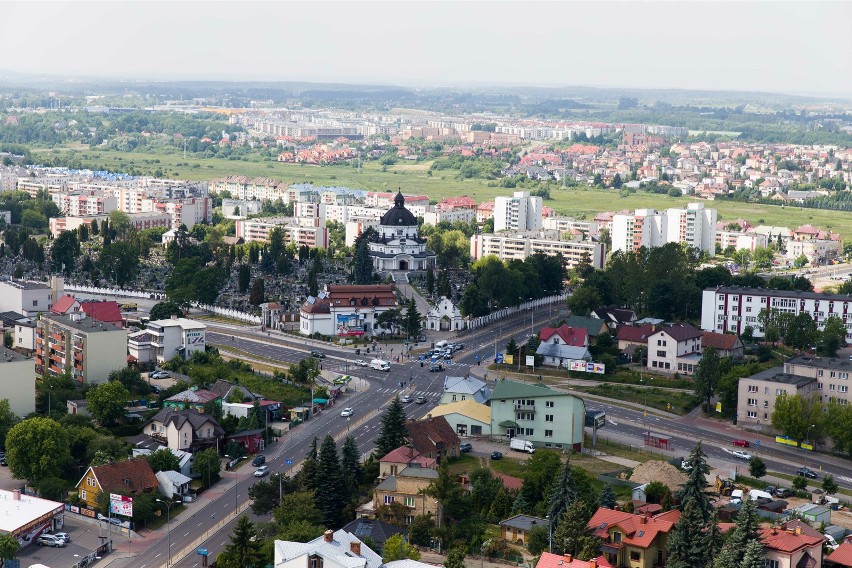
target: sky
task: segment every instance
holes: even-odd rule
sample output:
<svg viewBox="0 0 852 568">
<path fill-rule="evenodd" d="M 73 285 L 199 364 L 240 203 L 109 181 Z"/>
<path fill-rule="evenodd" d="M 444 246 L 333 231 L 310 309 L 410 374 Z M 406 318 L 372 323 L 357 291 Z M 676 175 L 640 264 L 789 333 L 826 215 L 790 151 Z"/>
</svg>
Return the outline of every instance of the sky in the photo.
<svg viewBox="0 0 852 568">
<path fill-rule="evenodd" d="M 852 2 L 717 1 L 471 2 L 371 2 L 119 1 L 107 2 L 10 2 L 0 0 L 0 69 L 28 73 L 171 80 L 246 80 L 340 82 L 413 86 L 572 85 L 671 89 L 694 89 L 852 95 Z"/>
</svg>

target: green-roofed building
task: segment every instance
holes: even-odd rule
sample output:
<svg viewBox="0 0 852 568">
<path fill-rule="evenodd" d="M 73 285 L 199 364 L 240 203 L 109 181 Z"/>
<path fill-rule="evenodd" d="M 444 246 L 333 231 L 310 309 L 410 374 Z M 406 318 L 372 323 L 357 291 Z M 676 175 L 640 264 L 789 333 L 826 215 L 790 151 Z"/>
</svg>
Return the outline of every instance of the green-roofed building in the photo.
<svg viewBox="0 0 852 568">
<path fill-rule="evenodd" d="M 610 331 L 605 321 L 597 318 L 588 317 L 576 315 L 570 315 L 565 321 L 565 325 L 574 328 L 585 328 L 592 343 L 598 337 L 602 335 L 609 335 Z"/>
<path fill-rule="evenodd" d="M 491 435 L 507 440 L 515 436 L 530 441 L 537 447 L 581 450 L 582 446 L 585 420 L 585 404 L 583 399 L 539 384 L 519 382 L 503 379 L 496 382 L 491 395 Z"/>
</svg>

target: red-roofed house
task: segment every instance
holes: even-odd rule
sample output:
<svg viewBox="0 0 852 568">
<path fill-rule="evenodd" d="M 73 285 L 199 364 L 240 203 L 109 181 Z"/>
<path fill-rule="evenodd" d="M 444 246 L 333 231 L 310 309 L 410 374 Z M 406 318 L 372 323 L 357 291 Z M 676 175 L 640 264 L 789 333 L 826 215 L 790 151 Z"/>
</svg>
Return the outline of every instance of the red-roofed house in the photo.
<svg viewBox="0 0 852 568">
<path fill-rule="evenodd" d="M 603 556 L 587 561 L 577 559 L 573 558 L 571 554 L 559 555 L 547 552 L 543 552 L 535 568 L 615 568 Z"/>
<path fill-rule="evenodd" d="M 701 331 L 687 323 L 677 323 L 659 327 L 648 339 L 647 360 L 647 366 L 650 370 L 667 373 L 679 373 L 689 375 L 693 375 L 701 357 Z"/>
<path fill-rule="evenodd" d="M 826 558 L 823 566 L 830 568 L 836 568 L 845 567 L 852 568 L 852 542 L 844 542 Z"/>
<path fill-rule="evenodd" d="M 812 225 L 807 224 L 801 226 L 797 228 L 793 231 L 793 235 L 795 240 L 800 240 L 816 238 L 820 235 L 820 230 Z"/>
<path fill-rule="evenodd" d="M 385 479 L 390 476 L 397 475 L 404 467 L 415 466 L 433 470 L 437 470 L 437 460 L 424 455 L 412 447 L 406 446 L 400 446 L 380 459 L 380 479 Z"/>
<path fill-rule="evenodd" d="M 650 324 L 646 324 L 641 326 L 623 326 L 618 328 L 616 337 L 618 341 L 618 349 L 623 350 L 630 346 L 647 346 L 649 336 L 656 332 L 656 326 Z"/>
<path fill-rule="evenodd" d="M 523 479 L 496 472 L 493 472 L 493 476 L 497 479 L 501 480 L 504 487 L 507 491 L 517 492 L 520 491 L 523 485 Z"/>
<path fill-rule="evenodd" d="M 477 223 L 484 223 L 484 221 L 488 219 L 493 218 L 494 212 L 494 202 L 493 201 L 489 202 L 485 202 L 479 205 L 476 210 L 476 219 Z"/>
<path fill-rule="evenodd" d="M 51 306 L 50 311 L 57 314 L 64 315 L 71 313 L 80 312 L 80 303 L 72 295 L 64 295 Z"/>
<path fill-rule="evenodd" d="M 119 327 L 123 327 L 123 319 L 117 302 L 113 301 L 95 301 L 91 302 L 81 302 L 81 310 L 94 320 L 114 324 Z"/>
<path fill-rule="evenodd" d="M 555 366 L 561 366 L 571 360 L 590 360 L 591 356 L 588 350 L 589 341 L 587 328 L 581 327 L 571 327 L 564 324 L 558 328 L 546 327 L 541 328 L 539 338 L 541 342 L 535 353 L 542 356 L 544 365 Z"/>
<path fill-rule="evenodd" d="M 716 352 L 719 357 L 734 357 L 732 358 L 742 357 L 744 353 L 744 347 L 741 341 L 736 335 L 711 332 L 702 332 L 701 342 L 702 350 L 708 347 L 712 347 Z"/>
<path fill-rule="evenodd" d="M 599 508 L 588 523 L 594 534 L 602 539 L 601 549 L 607 562 L 614 566 L 629 566 L 633 568 L 650 568 L 666 565 L 666 544 L 669 532 L 680 517 L 680 512 L 676 510 L 654 516 L 633 514 L 605 508 Z"/>
<path fill-rule="evenodd" d="M 819 568 L 822 564 L 822 548 L 825 538 L 820 534 L 807 534 L 811 531 L 803 531 L 801 526 L 786 528 L 782 527 L 771 527 L 762 529 L 759 534 L 764 547 L 767 568 Z"/>
</svg>

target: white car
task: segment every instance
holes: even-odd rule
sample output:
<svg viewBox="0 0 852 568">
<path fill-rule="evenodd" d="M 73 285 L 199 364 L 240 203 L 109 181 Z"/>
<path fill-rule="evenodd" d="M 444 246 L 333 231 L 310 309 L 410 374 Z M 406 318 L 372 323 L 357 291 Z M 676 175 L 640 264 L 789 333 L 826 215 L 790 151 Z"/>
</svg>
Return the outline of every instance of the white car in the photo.
<svg viewBox="0 0 852 568">
<path fill-rule="evenodd" d="M 750 460 L 752 459 L 752 455 L 747 452 L 743 450 L 737 450 L 732 452 L 733 456 L 739 458 L 739 459 Z"/>
<path fill-rule="evenodd" d="M 361 367 L 367 367 L 368 365 L 369 364 L 365 361 L 361 359 L 359 359 L 354 361 L 354 364 Z"/>
<path fill-rule="evenodd" d="M 348 407 L 343 409 L 340 415 L 342 417 L 351 417 L 354 413 L 353 409 Z"/>
<path fill-rule="evenodd" d="M 169 372 L 165 371 L 156 371 L 151 373 L 150 373 L 149 377 L 153 379 L 162 379 L 169 378 L 170 376 Z"/>
<path fill-rule="evenodd" d="M 262 477 L 269 473 L 269 467 L 265 465 L 264 465 L 255 470 L 254 475 L 256 477 Z"/>
</svg>

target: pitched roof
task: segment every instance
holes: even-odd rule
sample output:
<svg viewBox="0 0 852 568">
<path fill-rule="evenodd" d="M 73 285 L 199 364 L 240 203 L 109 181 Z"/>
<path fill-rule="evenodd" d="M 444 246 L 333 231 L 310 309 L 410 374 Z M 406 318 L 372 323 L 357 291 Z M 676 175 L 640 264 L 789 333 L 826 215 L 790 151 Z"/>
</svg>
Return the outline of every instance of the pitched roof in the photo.
<svg viewBox="0 0 852 568">
<path fill-rule="evenodd" d="M 380 462 L 389 463 L 401 463 L 418 464 L 424 468 L 431 468 L 437 461 L 433 458 L 429 458 L 423 455 L 417 449 L 406 446 L 400 446 L 380 459 Z"/>
<path fill-rule="evenodd" d="M 616 306 L 608 306 L 592 310 L 592 314 L 600 319 L 609 323 L 624 324 L 628 323 L 636 319 L 636 315 L 634 311 L 628 308 L 623 308 Z"/>
<path fill-rule="evenodd" d="M 91 468 L 103 492 L 124 492 L 137 493 L 158 488 L 159 483 L 147 460 L 143 458 L 135 458 L 130 460 L 97 466 Z"/>
<path fill-rule="evenodd" d="M 458 436 L 443 416 L 439 416 L 418 421 L 410 420 L 405 424 L 413 447 L 424 453 L 443 449 L 461 444 Z"/>
<path fill-rule="evenodd" d="M 183 402 L 197 404 L 205 404 L 214 401 L 220 397 L 216 394 L 205 389 L 193 388 L 182 391 L 166 399 L 166 402 Z"/>
<path fill-rule="evenodd" d="M 702 332 L 702 336 L 701 340 L 702 348 L 712 347 L 718 350 L 724 350 L 728 351 L 734 349 L 739 340 L 736 335 L 728 333 Z"/>
<path fill-rule="evenodd" d="M 582 360 L 590 359 L 591 355 L 589 351 L 585 346 L 579 345 L 565 345 L 541 342 L 536 350 L 536 354 L 546 357 L 557 357 L 565 359 Z"/>
<path fill-rule="evenodd" d="M 538 562 L 535 568 L 590 568 L 591 562 L 574 558 L 570 555 L 558 555 L 547 552 L 543 552 L 540 557 Z M 604 556 L 600 556 L 594 560 L 597 568 L 613 568 L 612 564 L 607 561 Z"/>
<path fill-rule="evenodd" d="M 492 392 L 492 400 L 497 399 L 509 399 L 548 396 L 549 397 L 556 396 L 571 396 L 569 394 L 551 389 L 543 385 L 532 383 L 523 383 L 505 379 L 497 381 Z"/>
<path fill-rule="evenodd" d="M 191 478 L 190 478 L 176 471 L 171 470 L 167 471 L 158 471 L 155 475 L 158 479 L 163 478 L 167 480 L 176 486 L 186 484 L 191 482 Z"/>
<path fill-rule="evenodd" d="M 646 548 L 651 545 L 659 533 L 668 533 L 676 522 L 680 515 L 679 511 L 671 511 L 665 514 L 653 516 L 643 516 L 605 508 L 599 508 L 588 523 L 594 534 L 602 538 L 607 538 L 609 529 L 614 525 L 622 529 L 626 536 L 621 541 L 627 544 L 641 548 Z"/>
<path fill-rule="evenodd" d="M 565 325 L 572 327 L 580 327 L 586 329 L 589 336 L 596 336 L 608 332 L 608 328 L 605 328 L 605 322 L 597 318 L 588 317 L 571 314 L 565 321 Z"/>
<path fill-rule="evenodd" d="M 341 528 L 333 533 L 330 542 L 326 541 L 324 535 L 306 543 L 275 540 L 274 545 L 274 564 L 278 565 L 298 557 L 310 555 L 318 555 L 346 568 L 379 568 L 382 564 L 382 558 L 365 544 L 361 543 L 359 538 Z M 352 543 L 360 543 L 360 555 L 356 555 L 351 551 Z"/>
<path fill-rule="evenodd" d="M 405 535 L 408 531 L 404 528 L 396 526 L 377 519 L 360 518 L 352 521 L 346 525 L 341 529 L 350 533 L 364 541 L 366 538 L 370 538 L 377 546 L 381 547 L 387 539 L 396 534 L 400 534 Z"/>
<path fill-rule="evenodd" d="M 505 489 L 511 491 L 518 491 L 522 488 L 523 484 L 523 479 L 519 478 L 496 472 L 493 473 L 494 478 L 501 480 Z"/>
<path fill-rule="evenodd" d="M 443 387 L 444 392 L 449 392 L 461 394 L 475 394 L 488 384 L 486 382 L 469 375 L 464 377 L 456 376 L 445 376 Z"/>
<path fill-rule="evenodd" d="M 562 324 L 559 328 L 545 327 L 541 328 L 539 337 L 542 342 L 548 341 L 555 335 L 562 339 L 565 345 L 572 346 L 585 346 L 588 342 L 588 333 L 585 328 L 577 327 L 577 328 Z"/>
<path fill-rule="evenodd" d="M 98 301 L 96 302 L 81 302 L 81 310 L 94 320 L 105 322 L 120 324 L 123 320 L 117 301 Z"/>
<path fill-rule="evenodd" d="M 457 413 L 461 415 L 485 424 L 490 424 L 491 410 L 489 406 L 477 402 L 473 400 L 463 400 L 440 405 L 432 409 L 429 414 L 434 417 L 443 416 L 450 414 Z"/>
<path fill-rule="evenodd" d="M 670 325 L 661 327 L 657 329 L 656 333 L 665 333 L 674 339 L 679 342 L 700 337 L 702 332 L 697 329 L 690 324 L 686 323 L 675 323 Z"/>
<path fill-rule="evenodd" d="M 218 436 L 224 435 L 225 431 L 211 415 L 199 413 L 197 410 L 191 409 L 178 410 L 171 408 L 163 408 L 153 417 L 147 423 L 155 421 L 161 422 L 165 427 L 173 423 L 178 430 L 188 421 L 195 431 L 209 421 L 213 424 L 214 434 Z"/>
<path fill-rule="evenodd" d="M 808 548 L 817 545 L 821 545 L 824 540 L 823 535 L 815 536 L 803 533 L 797 534 L 794 529 L 786 530 L 767 527 L 758 532 L 764 546 L 769 549 L 789 554 L 804 548 Z"/>
<path fill-rule="evenodd" d="M 655 326 L 648 324 L 640 326 L 620 326 L 616 336 L 618 341 L 628 341 L 642 343 L 647 343 L 648 337 L 656 331 Z"/>
<path fill-rule="evenodd" d="M 60 298 L 51 306 L 50 311 L 54 313 L 60 314 L 64 314 L 73 306 L 77 299 L 70 295 L 65 295 Z"/>
<path fill-rule="evenodd" d="M 844 542 L 834 551 L 828 556 L 824 559 L 840 566 L 852 567 L 852 543 L 848 542 Z"/>
</svg>

